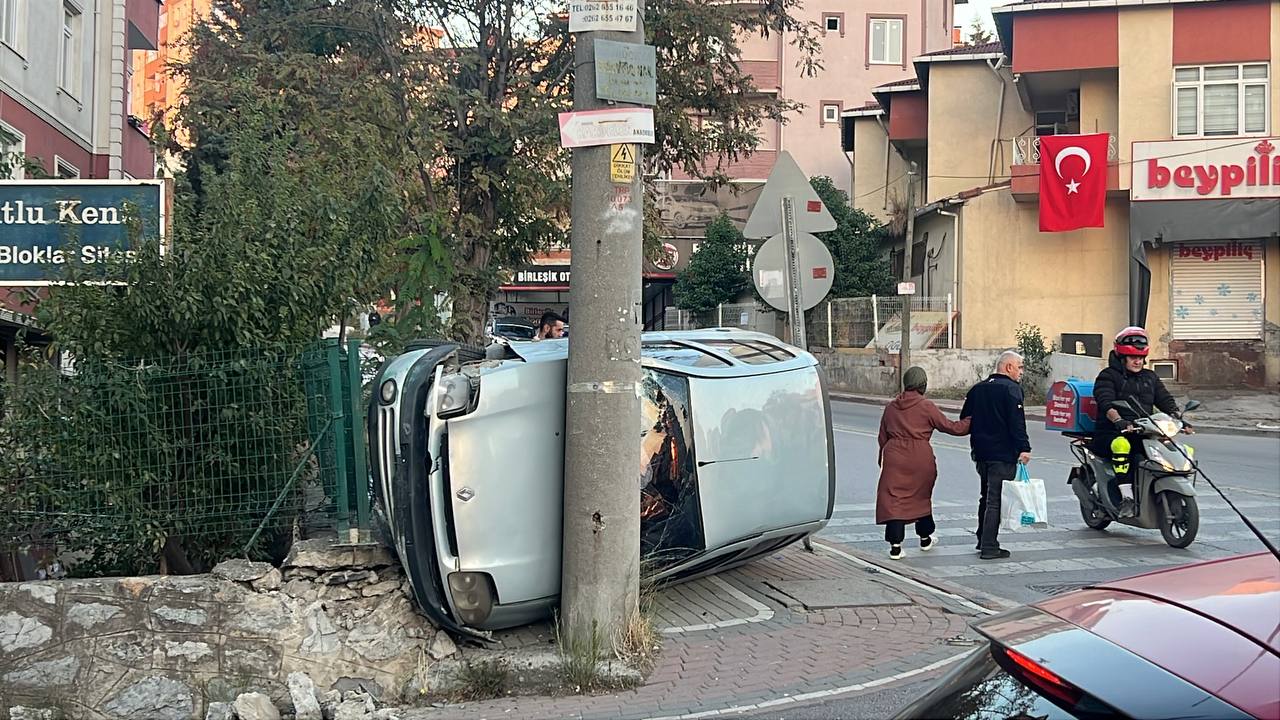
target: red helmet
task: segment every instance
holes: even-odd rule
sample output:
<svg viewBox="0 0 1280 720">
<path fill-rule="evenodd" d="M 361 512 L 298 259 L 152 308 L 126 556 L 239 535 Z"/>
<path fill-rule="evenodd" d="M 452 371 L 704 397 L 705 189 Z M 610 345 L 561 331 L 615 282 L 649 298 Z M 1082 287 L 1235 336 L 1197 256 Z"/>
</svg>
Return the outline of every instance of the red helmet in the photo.
<svg viewBox="0 0 1280 720">
<path fill-rule="evenodd" d="M 1131 326 L 1122 330 L 1115 336 L 1114 345 L 1116 353 L 1122 356 L 1131 356 L 1146 357 L 1149 353 L 1147 332 L 1141 327 Z"/>
</svg>

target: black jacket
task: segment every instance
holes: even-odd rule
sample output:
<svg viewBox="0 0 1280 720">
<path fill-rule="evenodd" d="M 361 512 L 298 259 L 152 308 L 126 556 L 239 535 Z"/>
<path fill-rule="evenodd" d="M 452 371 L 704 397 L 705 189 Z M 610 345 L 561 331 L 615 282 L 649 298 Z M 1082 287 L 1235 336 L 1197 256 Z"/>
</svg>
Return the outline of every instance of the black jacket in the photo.
<svg viewBox="0 0 1280 720">
<path fill-rule="evenodd" d="M 1105 419 L 1106 413 L 1114 407 L 1125 421 L 1132 421 L 1142 417 L 1120 401 L 1128 399 L 1139 405 L 1144 413 L 1151 414 L 1157 409 L 1172 415 L 1177 415 L 1179 411 L 1176 401 L 1153 371 L 1145 368 L 1136 373 L 1130 373 L 1124 368 L 1123 359 L 1112 350 L 1108 367 L 1101 371 L 1094 383 L 1094 396 L 1097 406 L 1100 429 L 1106 430 L 1110 424 Z"/>
<path fill-rule="evenodd" d="M 993 374 L 984 381 L 973 386 L 967 394 L 960 416 L 961 420 L 972 417 L 970 439 L 974 461 L 1015 463 L 1020 453 L 1030 452 L 1031 448 L 1026 428 L 1022 387 L 1006 375 Z"/>
</svg>

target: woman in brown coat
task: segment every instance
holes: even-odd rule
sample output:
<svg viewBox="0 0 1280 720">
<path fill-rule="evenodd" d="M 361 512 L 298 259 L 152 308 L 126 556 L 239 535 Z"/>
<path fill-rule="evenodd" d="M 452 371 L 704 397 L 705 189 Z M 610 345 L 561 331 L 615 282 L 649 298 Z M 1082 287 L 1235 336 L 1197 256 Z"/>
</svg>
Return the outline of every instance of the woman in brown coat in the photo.
<svg viewBox="0 0 1280 720">
<path fill-rule="evenodd" d="M 923 551 L 929 551 L 936 543 L 931 498 L 937 475 L 937 466 L 930 442 L 934 430 L 957 436 L 968 435 L 970 427 L 970 420 L 952 421 L 945 417 L 936 405 L 924 397 L 927 386 L 927 375 L 921 367 L 910 367 L 904 377 L 904 390 L 884 411 L 879 432 L 879 461 L 881 472 L 877 493 L 876 523 L 885 525 L 885 540 L 891 544 L 890 558 L 901 559 L 906 523 L 914 523 Z"/>
</svg>

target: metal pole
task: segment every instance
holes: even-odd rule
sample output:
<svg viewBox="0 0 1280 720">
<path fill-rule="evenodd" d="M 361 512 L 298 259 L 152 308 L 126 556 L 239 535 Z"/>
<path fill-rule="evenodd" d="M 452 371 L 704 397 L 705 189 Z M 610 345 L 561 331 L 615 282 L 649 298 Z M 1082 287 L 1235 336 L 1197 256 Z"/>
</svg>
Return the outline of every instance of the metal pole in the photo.
<svg viewBox="0 0 1280 720">
<path fill-rule="evenodd" d="M 947 297 L 948 333 L 948 349 L 955 349 L 954 336 L 953 299 L 952 294 L 948 292 Z"/>
<path fill-rule="evenodd" d="M 785 277 L 789 311 L 790 334 L 792 344 L 804 350 L 808 349 L 803 307 L 801 281 L 797 253 L 797 233 L 793 196 L 787 195 L 781 199 L 783 233 L 786 250 L 786 259 L 787 271 Z"/>
<path fill-rule="evenodd" d="M 717 304 L 717 327 L 724 327 L 723 316 L 723 303 Z"/>
<path fill-rule="evenodd" d="M 914 219 L 915 201 L 915 170 L 913 166 L 909 173 L 906 208 L 905 248 L 904 257 L 903 282 L 910 282 L 912 277 Z M 913 296 L 899 294 L 903 304 L 900 315 L 901 321 L 901 343 L 899 353 L 898 381 L 901 390 L 905 374 L 910 364 L 911 301 Z"/>
<path fill-rule="evenodd" d="M 348 442 L 352 445 L 353 470 L 357 504 L 356 525 L 359 536 L 359 542 L 368 542 L 370 537 L 370 479 L 366 454 L 365 423 L 360 421 L 366 417 L 363 404 L 361 355 L 360 350 L 362 341 L 350 338 L 347 342 L 347 359 L 348 367 L 347 380 L 349 388 L 350 417 Z"/>
<path fill-rule="evenodd" d="M 829 349 L 834 349 L 833 317 L 831 300 L 827 300 L 827 315 L 828 345 Z"/>
<path fill-rule="evenodd" d="M 325 352 L 327 368 L 329 417 L 332 421 L 328 441 L 334 454 L 335 488 L 338 514 L 337 523 L 337 531 L 340 539 L 346 538 L 348 542 L 354 542 L 356 538 L 346 537 L 351 529 L 350 486 L 349 484 L 346 447 L 339 436 L 344 435 L 344 422 L 346 413 L 342 396 L 342 379 L 340 365 L 340 349 L 336 339 L 325 340 Z M 326 440 L 322 437 L 319 442 L 323 444 Z"/>
<path fill-rule="evenodd" d="M 594 647 L 604 651 L 638 609 L 640 548 L 639 440 L 641 367 L 640 362 L 643 192 L 638 171 L 630 183 L 612 183 L 609 145 L 572 150 L 572 274 L 570 292 L 574 329 L 569 345 L 567 378 L 560 631 L 569 653 Z M 574 110 L 581 111 L 607 107 L 596 95 L 595 41 L 601 39 L 643 44 L 644 0 L 639 0 L 636 30 L 628 32 L 588 32 L 575 34 Z M 632 145 L 638 156 L 643 146 Z"/>
</svg>

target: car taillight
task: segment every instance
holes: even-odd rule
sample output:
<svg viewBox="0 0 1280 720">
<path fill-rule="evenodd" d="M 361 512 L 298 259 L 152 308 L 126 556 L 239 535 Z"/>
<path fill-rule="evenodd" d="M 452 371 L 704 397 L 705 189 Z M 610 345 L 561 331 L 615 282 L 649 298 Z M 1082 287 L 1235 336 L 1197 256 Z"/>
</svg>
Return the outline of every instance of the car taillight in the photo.
<svg viewBox="0 0 1280 720">
<path fill-rule="evenodd" d="M 1080 690 L 1051 671 L 1038 662 L 1012 649 L 1002 648 L 1003 653 L 1021 672 L 1022 677 L 1043 692 L 1058 700 L 1073 706 L 1080 701 L 1082 694 Z"/>
</svg>

